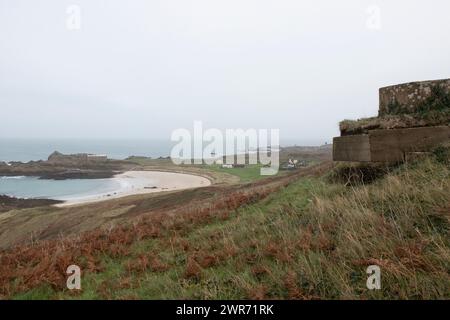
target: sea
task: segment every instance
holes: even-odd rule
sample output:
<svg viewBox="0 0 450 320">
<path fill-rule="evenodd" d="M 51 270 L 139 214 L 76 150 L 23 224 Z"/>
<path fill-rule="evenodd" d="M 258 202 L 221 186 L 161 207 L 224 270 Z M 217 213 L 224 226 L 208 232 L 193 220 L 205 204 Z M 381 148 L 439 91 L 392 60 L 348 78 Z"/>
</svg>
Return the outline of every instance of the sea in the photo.
<svg viewBox="0 0 450 320">
<path fill-rule="evenodd" d="M 50 154 L 56 151 L 66 154 L 84 153 L 105 154 L 108 158 L 121 160 L 133 156 L 143 156 L 155 158 L 169 156 L 174 143 L 170 141 L 158 140 L 98 140 L 92 139 L 88 140 L 76 139 L 0 139 L 0 162 L 7 162 L 17 161 L 24 162 L 46 160 Z M 10 177 L 0 177 L 0 194 L 24 199 L 36 198 L 62 200 L 69 200 L 75 198 L 81 198 L 104 194 L 112 193 L 120 187 L 115 179 L 85 179 L 51 180 L 20 176 Z"/>
<path fill-rule="evenodd" d="M 155 158 L 169 156 L 171 149 L 175 143 L 168 140 L 131 140 L 85 139 L 9 139 L 0 138 L 0 161 L 9 162 L 13 161 L 28 162 L 28 161 L 47 160 L 48 156 L 55 151 L 58 151 L 65 154 L 86 153 L 99 154 L 105 154 L 111 159 L 125 159 L 130 156 L 143 156 Z"/>
<path fill-rule="evenodd" d="M 120 189 L 120 184 L 114 179 L 82 179 L 60 180 L 54 180 L 40 179 L 36 177 L 14 176 L 16 177 L 0 177 L 0 195 L 5 195 L 18 198 L 29 199 L 33 198 L 38 199 L 51 199 L 64 201 L 76 198 L 88 198 L 96 195 L 100 195 L 112 193 Z"/>
</svg>

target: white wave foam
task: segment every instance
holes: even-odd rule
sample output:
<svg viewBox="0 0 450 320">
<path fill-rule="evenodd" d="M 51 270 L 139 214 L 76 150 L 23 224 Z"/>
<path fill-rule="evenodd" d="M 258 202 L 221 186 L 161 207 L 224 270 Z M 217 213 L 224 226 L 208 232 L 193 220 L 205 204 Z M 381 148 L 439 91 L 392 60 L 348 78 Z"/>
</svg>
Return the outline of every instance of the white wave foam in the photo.
<svg viewBox="0 0 450 320">
<path fill-rule="evenodd" d="M 7 180 L 14 179 L 18 180 L 16 179 L 23 179 L 27 177 L 25 176 L 0 176 L 0 179 Z"/>
</svg>

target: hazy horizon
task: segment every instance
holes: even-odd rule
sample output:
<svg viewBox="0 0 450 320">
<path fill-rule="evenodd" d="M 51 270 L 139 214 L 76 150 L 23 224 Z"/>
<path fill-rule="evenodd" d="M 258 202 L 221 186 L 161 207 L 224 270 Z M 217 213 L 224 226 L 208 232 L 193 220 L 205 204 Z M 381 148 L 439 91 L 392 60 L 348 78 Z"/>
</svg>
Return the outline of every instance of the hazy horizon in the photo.
<svg viewBox="0 0 450 320">
<path fill-rule="evenodd" d="M 358 118 L 378 115 L 378 88 L 392 84 L 450 77 L 450 44 L 448 40 L 450 2 L 442 0 L 426 1 L 387 0 L 305 1 L 286 0 L 276 1 L 253 0 L 249 1 L 179 0 L 125 2 L 90 0 L 69 1 L 45 0 L 37 2 L 0 0 L 0 104 L 3 120 L 0 129 L 0 138 L 145 139 L 168 140 L 172 131 L 178 128 L 192 129 L 194 120 L 202 120 L 205 128 L 280 128 L 281 140 L 316 141 L 330 142 L 332 137 L 338 135 L 338 122 L 347 118 Z M 79 9 L 79 28 L 69 28 L 67 23 L 74 13 L 72 5 Z"/>
</svg>

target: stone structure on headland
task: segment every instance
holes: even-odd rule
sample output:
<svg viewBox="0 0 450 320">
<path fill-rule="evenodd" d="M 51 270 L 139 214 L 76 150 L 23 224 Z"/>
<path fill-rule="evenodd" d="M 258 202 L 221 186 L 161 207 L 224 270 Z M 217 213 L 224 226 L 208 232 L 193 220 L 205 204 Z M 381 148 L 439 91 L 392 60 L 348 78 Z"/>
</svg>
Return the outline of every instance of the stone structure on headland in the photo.
<svg viewBox="0 0 450 320">
<path fill-rule="evenodd" d="M 94 163 L 107 162 L 107 155 L 100 155 L 84 153 L 75 154 L 67 155 L 61 153 L 55 150 L 48 158 L 48 163 L 55 164 L 62 164 L 77 163 L 82 164 L 91 163 L 96 162 Z"/>
<path fill-rule="evenodd" d="M 405 160 L 412 153 L 427 152 L 441 144 L 450 142 L 450 79 L 432 81 L 414 82 L 385 87 L 379 90 L 380 99 L 379 104 L 379 116 L 356 121 L 346 120 L 340 123 L 341 136 L 333 139 L 333 160 L 338 161 L 369 162 L 397 162 Z"/>
<path fill-rule="evenodd" d="M 379 89 L 379 116 L 401 114 L 408 114 L 420 112 L 422 108 L 427 102 L 427 100 L 433 97 L 433 94 L 450 94 L 450 79 L 444 79 L 442 80 L 427 81 L 417 82 L 413 82 L 402 84 L 385 87 Z"/>
</svg>

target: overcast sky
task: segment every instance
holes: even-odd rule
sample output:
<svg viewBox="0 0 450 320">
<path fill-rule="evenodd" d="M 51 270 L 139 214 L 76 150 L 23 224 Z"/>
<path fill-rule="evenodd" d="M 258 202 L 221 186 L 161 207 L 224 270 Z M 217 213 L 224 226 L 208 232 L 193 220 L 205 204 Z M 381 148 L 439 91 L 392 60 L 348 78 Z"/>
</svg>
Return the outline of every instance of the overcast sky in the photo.
<svg viewBox="0 0 450 320">
<path fill-rule="evenodd" d="M 194 120 L 201 120 L 206 128 L 279 128 L 282 138 L 303 141 L 330 141 L 331 137 L 338 134 L 338 122 L 345 118 L 376 116 L 378 108 L 378 88 L 395 83 L 450 77 L 450 0 L 414 0 L 310 0 L 121 0 L 0 0 L 0 137 L 24 137 L 125 138 L 168 139 L 173 129 L 192 128 Z M 77 13 L 70 4 L 81 10 L 78 26 Z"/>
</svg>

